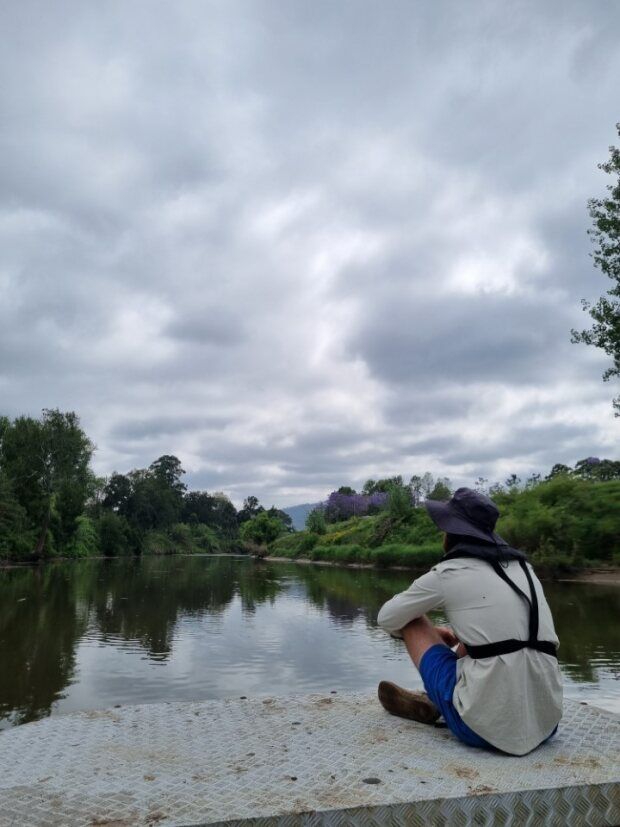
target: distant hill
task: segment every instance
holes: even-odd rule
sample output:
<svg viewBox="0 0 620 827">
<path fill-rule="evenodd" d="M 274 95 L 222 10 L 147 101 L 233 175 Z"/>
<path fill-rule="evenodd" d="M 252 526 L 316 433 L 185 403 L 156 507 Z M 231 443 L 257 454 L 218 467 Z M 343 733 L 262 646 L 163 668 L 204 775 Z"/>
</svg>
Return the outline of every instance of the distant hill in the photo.
<svg viewBox="0 0 620 827">
<path fill-rule="evenodd" d="M 303 530 L 305 527 L 305 521 L 308 513 L 321 503 L 306 503 L 281 509 L 290 516 L 293 522 L 293 525 L 296 530 Z"/>
</svg>

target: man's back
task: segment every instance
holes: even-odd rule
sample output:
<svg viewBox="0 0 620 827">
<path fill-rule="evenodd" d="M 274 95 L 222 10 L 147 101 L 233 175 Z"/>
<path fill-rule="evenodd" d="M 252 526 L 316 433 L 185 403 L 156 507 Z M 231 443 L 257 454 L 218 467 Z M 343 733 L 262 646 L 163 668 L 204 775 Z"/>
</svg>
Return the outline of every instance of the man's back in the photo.
<svg viewBox="0 0 620 827">
<path fill-rule="evenodd" d="M 453 703 L 465 723 L 489 743 L 509 753 L 520 755 L 530 751 L 549 735 L 561 718 L 562 704 L 562 684 L 557 659 L 528 647 L 512 653 L 479 659 L 464 657 L 457 662 L 457 681 L 453 696 Z M 411 619 L 434 609 L 443 609 L 457 637 L 466 644 L 475 646 L 509 639 L 528 640 L 529 606 L 496 573 L 486 561 L 468 558 L 454 558 L 440 563 L 413 583 L 409 589 L 384 605 L 377 621 L 386 631 L 396 632 Z M 539 608 L 538 640 L 558 643 L 550 611 L 539 580 L 529 567 L 536 590 Z M 530 593 L 525 574 L 517 561 L 512 561 L 503 570 L 526 595 Z"/>
</svg>

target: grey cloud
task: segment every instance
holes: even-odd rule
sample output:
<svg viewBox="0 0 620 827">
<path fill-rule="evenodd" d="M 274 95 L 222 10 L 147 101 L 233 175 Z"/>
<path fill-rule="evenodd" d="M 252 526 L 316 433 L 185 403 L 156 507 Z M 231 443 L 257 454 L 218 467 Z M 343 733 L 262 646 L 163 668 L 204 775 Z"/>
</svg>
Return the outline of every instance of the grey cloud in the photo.
<svg viewBox="0 0 620 827">
<path fill-rule="evenodd" d="M 120 422 L 113 427 L 110 432 L 112 436 L 120 441 L 150 439 L 164 435 L 169 435 L 184 431 L 219 430 L 226 425 L 227 419 L 222 416 L 206 414 L 202 415 L 188 415 L 148 417 Z"/>
<path fill-rule="evenodd" d="M 240 343 L 245 336 L 241 320 L 225 309 L 215 307 L 199 312 L 191 311 L 177 317 L 166 329 L 166 334 L 173 338 L 199 344 L 222 347 Z"/>
<path fill-rule="evenodd" d="M 583 445 L 589 431 L 588 427 L 559 423 L 548 424 L 517 426 L 508 429 L 508 433 L 499 440 L 486 440 L 483 433 L 479 439 L 467 446 L 461 439 L 459 449 L 446 452 L 443 458 L 448 464 L 478 464 L 500 459 L 511 460 L 516 457 L 536 460 L 542 453 L 545 458 L 550 455 L 550 443 L 554 445 L 553 450 L 561 450 L 566 445 Z"/>
<path fill-rule="evenodd" d="M 379 303 L 369 304 L 357 335 L 351 341 L 352 352 L 363 356 L 375 373 L 384 379 L 404 383 L 417 382 L 450 381 L 461 384 L 476 382 L 501 382 L 507 379 L 511 384 L 549 379 L 560 368 L 549 357 L 549 345 L 554 344 L 554 357 L 569 351 L 566 320 L 554 318 L 552 305 L 538 297 L 522 299 L 514 296 L 482 295 L 457 297 L 450 301 L 444 297 L 407 300 L 396 294 Z"/>
<path fill-rule="evenodd" d="M 570 342 L 570 328 L 587 324 L 578 300 L 598 296 L 607 285 L 588 257 L 586 199 L 603 191 L 604 181 L 596 166 L 615 137 L 609 102 L 615 99 L 620 57 L 616 45 L 620 8 L 611 3 L 519 2 L 507 9 L 489 0 L 476 5 L 349 2 L 225 3 L 112 2 L 104 5 L 63 0 L 53 5 L 17 0 L 3 4 L 0 202 L 0 412 L 36 414 L 45 406 L 75 409 L 98 447 L 95 463 L 99 474 L 147 464 L 163 452 L 178 452 L 194 485 L 228 490 L 238 501 L 250 491 L 279 504 L 318 499 L 339 483 L 360 484 L 367 475 L 419 472 L 418 462 L 463 482 L 475 471 L 496 474 L 614 451 L 613 389 L 599 382 L 605 359 Z M 473 420 L 487 439 L 486 445 L 471 437 Z M 480 284 L 458 284 L 481 270 Z"/>
</svg>

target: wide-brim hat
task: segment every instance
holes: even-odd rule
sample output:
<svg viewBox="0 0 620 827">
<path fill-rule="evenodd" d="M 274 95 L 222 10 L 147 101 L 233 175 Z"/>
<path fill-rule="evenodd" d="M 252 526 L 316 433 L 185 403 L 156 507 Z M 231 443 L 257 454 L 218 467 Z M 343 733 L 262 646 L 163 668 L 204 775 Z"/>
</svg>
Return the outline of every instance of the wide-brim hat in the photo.
<svg viewBox="0 0 620 827">
<path fill-rule="evenodd" d="M 498 534 L 494 530 L 499 514 L 497 507 L 491 499 L 483 494 L 468 488 L 458 488 L 450 500 L 446 502 L 426 499 L 425 506 L 431 518 L 438 528 L 447 533 L 468 536 L 499 545 L 507 545 L 506 541 Z"/>
</svg>

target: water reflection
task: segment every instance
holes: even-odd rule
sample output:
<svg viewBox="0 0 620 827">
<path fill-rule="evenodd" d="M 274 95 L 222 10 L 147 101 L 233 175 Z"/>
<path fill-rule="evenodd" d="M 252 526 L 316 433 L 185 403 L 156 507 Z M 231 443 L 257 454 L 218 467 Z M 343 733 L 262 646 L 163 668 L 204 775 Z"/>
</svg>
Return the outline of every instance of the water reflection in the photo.
<svg viewBox="0 0 620 827">
<path fill-rule="evenodd" d="M 87 614 L 78 599 L 77 591 L 81 573 L 76 570 L 70 575 L 57 567 L 0 572 L 0 718 L 19 723 L 48 715 L 54 702 L 73 679 L 76 642 L 87 627 Z"/>
<path fill-rule="evenodd" d="M 419 680 L 400 644 L 376 629 L 376 612 L 386 599 L 409 584 L 411 577 L 406 573 L 338 569 L 290 564 L 256 564 L 249 560 L 226 557 L 173 557 L 120 560 L 97 560 L 0 571 L 0 727 L 32 720 L 60 711 L 133 703 L 258 694 L 369 688 L 384 676 L 414 686 Z M 617 621 L 620 611 L 620 587 L 579 584 L 546 584 L 561 641 L 560 658 L 568 687 L 575 694 L 617 708 L 620 702 L 620 638 Z"/>
<path fill-rule="evenodd" d="M 616 585 L 592 585 L 581 583 L 546 583 L 545 588 L 561 642 L 559 657 L 564 673 L 576 681 L 586 683 L 597 683 L 599 679 L 599 668 L 604 665 L 613 679 L 620 681 L 620 587 Z M 616 688 L 620 696 L 620 685 Z"/>
</svg>

